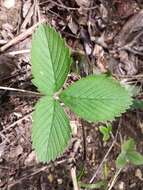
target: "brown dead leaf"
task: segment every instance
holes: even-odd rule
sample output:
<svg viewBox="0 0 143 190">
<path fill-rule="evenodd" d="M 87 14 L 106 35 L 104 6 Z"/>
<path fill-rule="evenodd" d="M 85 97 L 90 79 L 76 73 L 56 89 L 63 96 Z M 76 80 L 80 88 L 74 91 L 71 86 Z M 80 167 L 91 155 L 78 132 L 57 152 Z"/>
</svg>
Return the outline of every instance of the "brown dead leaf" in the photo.
<svg viewBox="0 0 143 190">
<path fill-rule="evenodd" d="M 16 146 L 18 147 L 12 148 L 12 146 L 10 152 L 9 157 L 11 158 L 15 158 L 22 154 L 23 153 L 23 149 L 21 145 Z"/>
<path fill-rule="evenodd" d="M 115 15 L 119 17 L 127 17 L 135 13 L 136 11 L 137 5 L 136 1 L 132 0 L 133 1 L 125 0 L 113 0 L 113 4 L 115 8 L 116 6 L 116 11 Z"/>
<path fill-rule="evenodd" d="M 140 12 L 129 19 L 122 29 L 118 37 L 117 38 L 117 42 L 118 46 L 122 47 L 123 46 L 132 41 L 139 33 L 140 32 L 143 30 L 143 10 L 140 11 Z"/>
<path fill-rule="evenodd" d="M 9 78 L 9 75 L 13 72 L 16 67 L 16 65 L 14 63 L 14 59 L 12 57 L 4 55 L 1 55 L 0 58 L 0 80 L 7 77 L 8 76 Z"/>
<path fill-rule="evenodd" d="M 36 158 L 36 155 L 34 151 L 32 151 L 25 160 L 24 163 L 26 166 L 31 166 L 36 163 L 38 162 Z"/>
<path fill-rule="evenodd" d="M 7 23 L 13 26 L 13 28 L 16 28 L 19 18 L 19 14 L 21 9 L 22 3 L 23 2 L 19 0 L 15 0 L 15 2 L 14 6 L 12 6 L 8 9 L 6 8 L 4 2 L 6 1 L 2 1 L 1 3 L 0 12 L 0 29 L 1 27 L 4 23 Z M 10 0 L 9 2 L 11 3 Z"/>
<path fill-rule="evenodd" d="M 77 34 L 79 27 L 78 29 L 78 24 L 75 22 L 71 16 L 69 16 L 68 21 L 68 27 L 69 27 L 73 34 Z"/>
<path fill-rule="evenodd" d="M 105 59 L 104 52 L 103 48 L 99 45 L 96 44 L 94 48 L 93 55 L 94 56 L 95 56 L 97 61 L 96 62 L 97 66 L 100 68 L 101 72 L 105 73 L 107 71 L 106 66 L 107 68 L 107 60 Z"/>
</svg>

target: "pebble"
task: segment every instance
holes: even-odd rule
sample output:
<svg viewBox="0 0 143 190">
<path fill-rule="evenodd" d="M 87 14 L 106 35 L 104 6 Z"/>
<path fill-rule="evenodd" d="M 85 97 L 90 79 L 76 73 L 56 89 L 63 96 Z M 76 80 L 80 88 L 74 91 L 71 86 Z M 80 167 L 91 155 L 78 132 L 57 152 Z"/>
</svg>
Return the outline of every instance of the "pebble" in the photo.
<svg viewBox="0 0 143 190">
<path fill-rule="evenodd" d="M 34 151 L 32 151 L 27 157 L 24 162 L 24 163 L 26 166 L 30 166 L 34 164 L 35 163 L 37 163 L 36 155 Z"/>
<path fill-rule="evenodd" d="M 135 172 L 135 176 L 138 177 L 142 182 L 143 180 L 143 175 L 140 169 L 137 169 Z"/>
<path fill-rule="evenodd" d="M 121 190 L 125 190 L 125 183 L 122 181 L 121 181 L 118 186 L 118 189 Z"/>
<path fill-rule="evenodd" d="M 5 6 L 8 10 L 9 9 L 15 6 L 15 0 L 5 0 L 3 4 L 4 4 L 4 8 Z"/>
<path fill-rule="evenodd" d="M 57 180 L 57 181 L 60 186 L 63 182 L 64 181 L 60 178 L 58 179 Z"/>
</svg>

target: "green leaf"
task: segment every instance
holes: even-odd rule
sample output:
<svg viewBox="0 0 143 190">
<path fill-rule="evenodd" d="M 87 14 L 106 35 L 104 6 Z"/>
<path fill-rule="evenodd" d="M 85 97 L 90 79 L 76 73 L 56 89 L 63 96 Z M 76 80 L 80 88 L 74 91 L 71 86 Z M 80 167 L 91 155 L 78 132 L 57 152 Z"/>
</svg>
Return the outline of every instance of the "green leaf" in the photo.
<svg viewBox="0 0 143 190">
<path fill-rule="evenodd" d="M 104 126 L 100 126 L 99 128 L 100 132 L 104 135 L 108 134 L 108 129 Z"/>
<path fill-rule="evenodd" d="M 100 189 L 98 188 L 103 189 L 105 189 L 106 185 L 107 187 L 107 182 L 103 181 L 98 181 L 97 183 L 93 184 L 88 184 L 80 182 L 79 181 L 79 185 L 81 188 L 92 189 Z"/>
<path fill-rule="evenodd" d="M 46 25 L 47 24 L 43 24 L 38 27 L 38 28 L 34 34 L 32 40 L 31 60 L 32 62 L 32 73 L 34 78 L 32 81 L 39 90 L 41 92 L 44 94 L 48 95 L 52 95 L 52 94 L 60 89 L 64 83 L 70 68 L 70 65 L 72 61 L 71 56 L 70 58 L 69 48 L 67 48 L 64 41 L 61 37 L 53 28 Z"/>
<path fill-rule="evenodd" d="M 143 156 L 139 153 L 136 151 L 133 151 L 129 152 L 127 156 L 129 161 L 133 164 L 136 165 L 143 165 Z"/>
<path fill-rule="evenodd" d="M 103 136 L 103 141 L 105 141 L 109 140 L 110 136 L 110 133 L 112 129 L 111 125 L 110 125 L 106 127 L 104 126 L 100 126 L 99 129 Z"/>
<path fill-rule="evenodd" d="M 118 156 L 116 160 L 116 165 L 118 168 L 122 168 L 125 167 L 126 164 L 130 162 L 128 161 L 130 161 L 128 157 L 128 153 L 134 150 L 135 150 L 135 142 L 134 140 L 130 138 L 131 139 L 126 140 L 122 145 L 121 148 L 121 152 Z"/>
<path fill-rule="evenodd" d="M 57 157 L 64 151 L 67 145 L 71 135 L 71 130 L 70 126 L 69 121 L 63 109 L 58 102 L 51 97 L 44 97 L 40 99 L 36 105 L 35 110 L 33 114 L 33 122 L 32 135 L 33 147 L 36 151 L 39 160 L 44 162 L 48 162 L 55 159 Z"/>
<path fill-rule="evenodd" d="M 135 141 L 131 138 L 127 140 L 123 143 L 121 148 L 122 152 L 126 152 L 125 153 L 135 150 L 136 147 L 134 146 L 136 146 Z"/>
<path fill-rule="evenodd" d="M 134 99 L 132 107 L 132 109 L 143 109 L 143 101 L 142 100 Z"/>
<path fill-rule="evenodd" d="M 103 121 L 112 120 L 116 117 L 119 116 L 129 108 L 132 103 L 132 100 L 129 94 L 125 88 L 123 87 L 116 81 L 110 77 L 107 76 L 103 74 L 101 75 L 89 76 L 80 80 L 76 82 L 61 93 L 60 97 L 63 102 L 74 112 L 79 116 L 89 121 Z"/>
<path fill-rule="evenodd" d="M 126 141 L 122 144 L 121 151 L 121 152 L 118 156 L 116 160 L 116 166 L 119 168 L 123 168 L 127 163 L 131 163 L 135 165 L 143 165 L 143 156 L 139 153 L 136 151 L 135 142 L 134 140 L 130 138 L 130 139 Z"/>
<path fill-rule="evenodd" d="M 117 168 L 121 168 L 125 167 L 125 166 L 128 162 L 126 155 L 126 153 L 122 152 L 121 152 L 118 156 L 116 160 L 116 164 Z"/>
</svg>

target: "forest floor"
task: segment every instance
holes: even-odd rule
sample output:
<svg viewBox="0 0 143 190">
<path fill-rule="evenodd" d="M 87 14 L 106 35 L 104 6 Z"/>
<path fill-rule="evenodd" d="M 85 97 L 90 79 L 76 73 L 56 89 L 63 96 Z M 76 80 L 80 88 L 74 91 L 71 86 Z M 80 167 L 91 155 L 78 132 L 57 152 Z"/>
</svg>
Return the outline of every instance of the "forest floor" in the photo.
<svg viewBox="0 0 143 190">
<path fill-rule="evenodd" d="M 116 177 L 117 171 L 115 162 L 117 157 L 121 151 L 121 145 L 125 139 L 133 138 L 137 145 L 137 151 L 143 154 L 143 113 L 141 109 L 130 110 L 115 120 L 112 124 L 112 136 L 106 143 L 103 139 L 98 127 L 104 123 L 89 123 L 76 117 L 73 113 L 69 112 L 70 121 L 73 131 L 72 139 L 69 146 L 63 155 L 54 162 L 47 164 L 39 163 L 31 144 L 31 135 L 32 119 L 31 115 L 37 98 L 27 93 L 27 91 L 37 91 L 31 81 L 32 77 L 31 72 L 30 53 L 32 34 L 35 29 L 43 20 L 54 27 L 65 39 L 71 50 L 74 61 L 68 81 L 73 82 L 79 78 L 90 74 L 110 72 L 118 81 L 136 86 L 140 89 L 136 97 L 142 100 L 143 68 L 143 0 L 56 0 L 0 0 L 0 87 L 6 87 L 20 89 L 24 89 L 26 92 L 20 92 L 12 91 L 7 88 L 0 90 L 0 190 L 73 190 L 87 189 L 138 190 L 143 190 L 143 166 L 134 166 L 129 164 L 119 172 Z M 97 188 L 93 186 L 99 181 L 106 186 Z M 77 189 L 73 185 L 76 181 L 78 185 Z M 82 187 L 85 183 L 89 187 Z"/>
</svg>

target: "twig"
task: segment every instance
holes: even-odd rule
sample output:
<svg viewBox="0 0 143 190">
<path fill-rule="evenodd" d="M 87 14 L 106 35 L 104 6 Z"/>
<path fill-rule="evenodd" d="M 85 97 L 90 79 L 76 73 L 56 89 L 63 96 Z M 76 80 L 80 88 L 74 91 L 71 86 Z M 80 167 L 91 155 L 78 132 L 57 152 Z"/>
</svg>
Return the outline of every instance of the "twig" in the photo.
<svg viewBox="0 0 143 190">
<path fill-rule="evenodd" d="M 0 52 L 3 52 L 4 51 L 13 45 L 18 43 L 18 42 L 23 40 L 27 37 L 32 34 L 36 27 L 42 23 L 46 22 L 45 21 L 45 19 L 43 19 L 43 20 L 37 23 L 22 33 L 18 35 L 18 36 L 11 40 L 6 44 L 0 48 Z"/>
<path fill-rule="evenodd" d="M 114 139 L 110 147 L 104 157 L 102 161 L 98 167 L 95 173 L 92 178 L 91 177 L 90 183 L 94 183 L 93 182 L 100 170 L 103 164 L 111 151 L 116 141 L 116 139 Z"/>
<path fill-rule="evenodd" d="M 35 169 L 37 170 L 28 175 L 26 175 L 15 181 L 15 182 L 8 185 L 8 189 L 10 189 L 15 185 L 19 183 L 21 183 L 21 181 L 24 181 L 22 180 L 27 179 L 41 172 L 46 170 L 48 167 L 49 166 L 42 166 L 41 168 Z"/>
<path fill-rule="evenodd" d="M 40 93 L 26 90 L 22 89 L 13 88 L 0 86 L 0 90 L 12 91 L 19 92 L 28 93 L 38 96 L 42 96 Z"/>
<path fill-rule="evenodd" d="M 40 173 L 40 172 L 45 171 L 52 166 L 49 164 L 50 165 L 42 166 L 39 168 L 35 169 L 35 171 L 31 171 L 34 169 L 29 169 L 28 172 L 28 174 L 23 176 L 19 179 L 17 179 L 16 182 L 15 180 L 13 184 L 11 181 L 9 185 L 8 183 L 8 189 L 10 189 L 17 184 L 21 183 L 24 179 L 28 179 L 33 176 Z M 62 161 L 58 161 L 57 160 L 56 165 L 60 165 L 65 162 L 67 161 L 65 160 L 60 160 Z M 7 170 L 10 168 L 6 168 Z"/>
<path fill-rule="evenodd" d="M 143 53 L 133 49 L 134 48 L 130 48 L 134 46 L 134 44 L 136 44 L 138 39 L 143 35 L 143 31 L 141 31 L 131 42 L 127 44 L 122 47 L 119 48 L 120 52 L 122 50 L 126 50 L 136 55 L 143 55 Z"/>
<path fill-rule="evenodd" d="M 5 55 L 9 55 L 13 56 L 21 54 L 29 54 L 30 53 L 30 49 L 24 49 L 22 50 L 18 50 L 10 52 L 5 53 Z"/>
<path fill-rule="evenodd" d="M 118 170 L 115 174 L 112 181 L 110 186 L 109 186 L 108 190 L 111 190 L 114 185 L 116 182 L 118 177 L 122 170 L 122 168 Z"/>
<path fill-rule="evenodd" d="M 64 9 L 71 10 L 75 11 L 81 9 L 79 8 L 69 7 L 62 4 L 60 4 L 54 1 L 51 2 L 54 4 L 58 6 L 59 7 L 63 8 Z M 98 8 L 96 7 L 98 6 L 87 7 L 83 7 L 82 5 L 82 9 L 86 10 L 90 10 Z M 50 0 L 47 0 L 47 1 L 39 3 L 41 5 L 52 1 Z"/>
<path fill-rule="evenodd" d="M 35 5 L 33 4 L 30 8 L 27 15 L 26 16 L 26 17 L 23 23 L 22 24 L 21 29 L 25 29 L 27 25 L 30 21 L 31 18 L 33 14 L 33 12 Z"/>
<path fill-rule="evenodd" d="M 53 11 L 48 8 L 47 7 L 47 12 L 48 10 L 51 14 L 55 15 L 62 20 L 62 17 L 60 15 Z"/>
<path fill-rule="evenodd" d="M 121 118 L 119 121 L 118 127 L 114 140 L 113 140 L 111 145 L 104 157 L 102 161 L 98 167 L 96 171 L 91 179 L 89 183 L 93 183 L 93 182 L 95 179 L 97 175 L 101 169 L 102 166 L 109 154 L 116 143 L 117 138 L 120 126 L 121 126 Z"/>
<path fill-rule="evenodd" d="M 71 168 L 71 175 L 73 184 L 74 190 L 79 190 L 77 179 L 76 172 L 76 167 L 75 166 Z"/>
<path fill-rule="evenodd" d="M 39 0 L 35 0 L 35 10 L 37 13 L 38 21 L 41 21 L 41 17 L 39 4 Z M 36 14 L 35 13 L 35 15 L 36 15 Z"/>
<path fill-rule="evenodd" d="M 3 45 L 7 43 L 7 40 L 0 39 L 0 45 Z"/>
<path fill-rule="evenodd" d="M 84 126 L 84 122 L 82 121 L 81 120 L 82 126 L 82 131 L 83 145 L 83 160 L 85 161 L 87 156 L 86 145 L 86 138 Z"/>
<path fill-rule="evenodd" d="M 5 139 L 5 141 L 9 143 L 10 143 L 10 141 L 0 130 L 0 134 L 1 138 Z M 4 143 L 6 143 L 4 142 L 0 144 L 1 145 Z"/>
<path fill-rule="evenodd" d="M 31 116 L 32 112 L 33 111 L 30 112 L 18 120 L 13 123 L 7 127 L 0 131 L 0 135 L 4 132 L 5 132 L 13 127 L 17 124 L 21 122 L 22 120 L 26 119 Z"/>
</svg>

